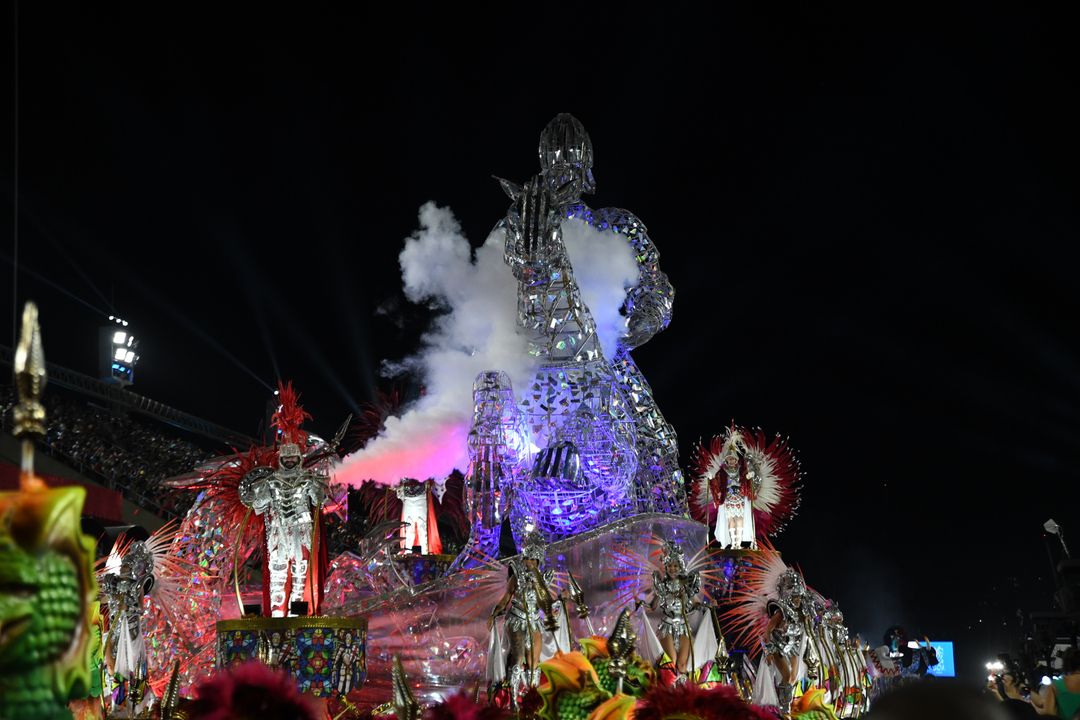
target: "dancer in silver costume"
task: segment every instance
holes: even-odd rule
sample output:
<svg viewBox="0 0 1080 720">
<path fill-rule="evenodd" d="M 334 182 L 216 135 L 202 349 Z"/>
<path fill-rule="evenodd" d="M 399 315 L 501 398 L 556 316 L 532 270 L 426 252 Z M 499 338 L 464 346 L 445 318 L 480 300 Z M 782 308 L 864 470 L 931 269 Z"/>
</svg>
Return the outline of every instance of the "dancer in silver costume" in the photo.
<svg viewBox="0 0 1080 720">
<path fill-rule="evenodd" d="M 509 564 L 509 577 L 506 591 L 493 609 L 488 621 L 489 630 L 494 631 L 495 618 L 505 614 L 505 628 L 510 640 L 510 651 L 513 665 L 509 680 L 512 697 L 516 698 L 526 686 L 538 686 L 540 677 L 539 669 L 544 622 L 541 617 L 541 607 L 552 607 L 540 594 L 545 592 L 552 602 L 561 599 L 550 591 L 550 585 L 554 575 L 553 570 L 542 570 L 541 566 L 546 557 L 546 546 L 538 536 L 532 534 L 527 537 L 520 556 L 512 559 Z"/>
<path fill-rule="evenodd" d="M 806 644 L 803 617 L 803 606 L 808 594 L 802 575 L 790 568 L 782 574 L 777 584 L 778 596 L 769 602 L 767 609 L 769 616 L 766 632 L 765 649 L 769 659 L 779 673 L 777 692 L 781 710 L 785 712 L 790 708 L 793 697 L 794 687 L 799 671 L 799 666 Z"/>
<path fill-rule="evenodd" d="M 649 603 L 650 610 L 658 609 L 663 613 L 657 629 L 657 636 L 665 652 L 675 665 L 680 682 L 685 682 L 692 644 L 688 615 L 701 605 L 698 597 L 701 591 L 701 578 L 698 572 L 687 572 L 686 561 L 682 548 L 672 541 L 665 541 L 662 558 L 664 572 L 654 571 L 652 586 L 653 597 Z"/>
<path fill-rule="evenodd" d="M 108 572 L 99 579 L 102 596 L 107 601 L 109 624 L 109 630 L 106 637 L 105 657 L 112 674 L 121 682 L 126 683 L 127 698 L 122 707 L 113 707 L 115 716 L 134 716 L 156 699 L 147 682 L 148 672 L 146 644 L 142 626 L 144 599 L 155 584 L 153 556 L 144 542 L 136 541 L 127 548 L 117 572 Z"/>
</svg>

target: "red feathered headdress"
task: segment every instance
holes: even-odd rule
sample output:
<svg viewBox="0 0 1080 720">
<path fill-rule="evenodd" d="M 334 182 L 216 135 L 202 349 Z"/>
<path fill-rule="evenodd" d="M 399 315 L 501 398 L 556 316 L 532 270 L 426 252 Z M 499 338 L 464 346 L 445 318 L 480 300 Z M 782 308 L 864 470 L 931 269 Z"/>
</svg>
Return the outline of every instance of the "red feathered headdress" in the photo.
<svg viewBox="0 0 1080 720">
<path fill-rule="evenodd" d="M 305 411 L 299 403 L 299 395 L 294 389 L 290 380 L 283 384 L 279 380 L 278 393 L 280 404 L 270 420 L 279 433 L 278 444 L 289 443 L 294 443 L 300 447 L 300 451 L 304 452 L 307 447 L 307 433 L 300 428 L 304 422 L 311 419 L 311 415 Z"/>
</svg>

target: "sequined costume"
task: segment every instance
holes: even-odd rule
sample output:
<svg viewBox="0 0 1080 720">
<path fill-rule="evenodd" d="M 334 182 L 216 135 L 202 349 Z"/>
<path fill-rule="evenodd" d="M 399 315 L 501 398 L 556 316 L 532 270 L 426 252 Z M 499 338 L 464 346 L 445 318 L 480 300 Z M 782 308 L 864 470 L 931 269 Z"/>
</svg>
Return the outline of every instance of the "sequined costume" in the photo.
<svg viewBox="0 0 1080 720">
<path fill-rule="evenodd" d="M 789 656 L 799 655 L 804 639 L 804 634 L 799 612 L 793 607 L 788 599 L 779 598 L 771 602 L 769 606 L 769 614 L 782 613 L 782 620 L 780 626 L 771 633 L 765 643 L 765 648 L 767 653 Z"/>
<path fill-rule="evenodd" d="M 506 621 L 507 631 L 512 633 L 527 632 L 539 632 L 543 631 L 538 595 L 538 587 L 533 577 L 539 570 L 531 570 L 525 566 L 523 558 L 516 558 L 510 561 L 510 570 L 516 579 L 516 589 L 507 612 Z M 553 581 L 554 570 L 547 570 L 542 573 L 544 588 Z"/>
<path fill-rule="evenodd" d="M 653 607 L 661 611 L 662 616 L 657 628 L 658 638 L 666 637 L 679 638 L 690 634 L 687 616 L 698 605 L 697 598 L 702 589 L 701 575 L 696 571 L 688 571 L 683 550 L 675 541 L 665 540 L 661 555 L 662 569 L 653 571 L 652 579 Z M 679 568 L 675 577 L 670 577 L 667 571 L 669 566 Z"/>
<path fill-rule="evenodd" d="M 108 651 L 106 656 L 112 659 L 110 671 L 127 684 L 127 692 L 140 699 L 145 691 L 146 700 L 151 701 L 154 693 L 144 689 L 148 674 L 146 644 L 142 626 L 145 596 L 154 585 L 153 559 L 144 542 L 134 542 L 126 550 L 118 568 L 113 572 L 106 572 L 99 580 L 102 594 L 106 601 L 109 628 L 106 640 Z"/>
<path fill-rule="evenodd" d="M 701 587 L 700 577 L 697 573 L 681 574 L 674 578 L 670 578 L 658 571 L 653 572 L 653 590 L 658 600 L 657 605 L 663 615 L 657 627 L 657 637 L 669 636 L 675 638 L 690 635 L 690 629 L 687 623 L 687 616 Z"/>
<path fill-rule="evenodd" d="M 733 424 L 722 433 L 695 448 L 694 459 L 693 508 L 695 519 L 713 525 L 713 537 L 722 547 L 757 549 L 760 542 L 780 531 L 796 512 L 799 502 L 799 482 L 801 474 L 798 461 L 786 440 L 777 436 L 769 438 L 760 430 L 747 431 Z"/>
<path fill-rule="evenodd" d="M 282 445 L 277 469 L 259 468 L 246 477 L 240 488 L 241 500 L 252 509 L 255 514 L 265 516 L 266 528 L 266 550 L 268 555 L 270 600 L 274 616 L 284 616 L 292 602 L 303 599 L 314 528 L 314 515 L 327 499 L 327 478 L 319 473 L 306 470 L 298 464 L 290 468 L 286 464 L 294 457 L 299 464 L 299 448 L 294 444 Z"/>
<path fill-rule="evenodd" d="M 241 480 L 238 490 L 241 502 L 264 519 L 270 609 L 274 617 L 288 616 L 293 602 L 303 600 L 306 586 L 316 518 L 327 498 L 329 478 L 325 464 L 306 466 L 302 446 L 307 446 L 307 434 L 300 430 L 300 424 L 310 416 L 299 407 L 296 395 L 289 383 L 278 390 L 282 403 L 273 418 L 282 438 L 277 454 L 276 467 L 260 466 L 253 469 Z"/>
<path fill-rule="evenodd" d="M 546 556 L 546 546 L 536 533 L 528 533 L 523 544 L 521 555 L 510 560 L 508 569 L 510 588 L 492 611 L 492 621 L 497 615 L 505 614 L 504 631 L 508 637 L 512 662 L 508 682 L 510 693 L 515 705 L 524 690 L 539 683 L 540 675 L 539 662 L 544 656 L 544 644 L 541 638 L 545 630 L 562 638 L 561 644 L 556 638 L 554 652 L 570 646 L 565 620 L 557 614 L 550 587 L 555 574 L 553 570 L 542 571 L 541 566 Z M 488 652 L 501 656 L 502 642 L 497 640 L 499 632 L 493 627 L 491 636 L 493 643 Z M 502 678 L 501 669 L 489 674 L 489 679 Z M 529 568 L 530 560 L 537 564 Z"/>
</svg>

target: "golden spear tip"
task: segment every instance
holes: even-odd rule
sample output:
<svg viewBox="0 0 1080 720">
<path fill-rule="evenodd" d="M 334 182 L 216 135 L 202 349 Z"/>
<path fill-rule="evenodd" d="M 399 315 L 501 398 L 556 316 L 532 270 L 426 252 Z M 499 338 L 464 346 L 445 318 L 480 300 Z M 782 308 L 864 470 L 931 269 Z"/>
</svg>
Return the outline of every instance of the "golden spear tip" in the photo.
<svg viewBox="0 0 1080 720">
<path fill-rule="evenodd" d="M 45 410 L 41 400 L 47 379 L 37 308 L 33 302 L 27 302 L 24 308 L 20 337 L 15 351 L 14 376 L 18 399 L 14 412 L 14 433 L 16 437 L 28 439 L 43 437 L 45 433 Z"/>
<path fill-rule="evenodd" d="M 395 656 L 392 668 L 392 702 L 397 720 L 418 720 L 420 713 L 420 706 L 410 688 L 399 656 Z"/>
</svg>

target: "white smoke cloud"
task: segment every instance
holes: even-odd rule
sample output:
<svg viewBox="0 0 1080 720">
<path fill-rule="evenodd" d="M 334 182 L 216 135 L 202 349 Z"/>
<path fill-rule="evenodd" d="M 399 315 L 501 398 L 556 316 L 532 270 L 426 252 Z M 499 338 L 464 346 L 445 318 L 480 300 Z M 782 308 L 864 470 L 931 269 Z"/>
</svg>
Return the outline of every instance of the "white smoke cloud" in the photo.
<svg viewBox="0 0 1080 720">
<path fill-rule="evenodd" d="M 581 219 L 570 218 L 561 223 L 562 236 L 583 301 L 590 310 L 597 327 L 597 332 L 604 355 L 609 361 L 613 359 L 618 340 L 627 332 L 627 320 L 619 311 L 626 297 L 626 289 L 636 284 L 639 271 L 633 248 L 623 235 L 613 232 L 600 232 Z"/>
<path fill-rule="evenodd" d="M 420 229 L 407 239 L 399 258 L 406 297 L 411 301 L 446 308 L 423 338 L 423 346 L 418 354 L 390 368 L 417 371 L 423 378 L 427 393 L 400 416 L 387 419 L 385 430 L 337 468 L 337 481 L 357 485 L 367 479 L 392 485 L 404 477 L 445 477 L 454 469 L 465 470 L 468 462 L 466 440 L 472 417 L 472 382 L 481 371 L 505 370 L 519 396 L 537 370 L 536 359 L 527 354 L 527 340 L 517 325 L 517 282 L 504 261 L 504 233 L 495 230 L 474 253 L 451 211 L 428 202 L 419 210 Z M 627 287 L 637 279 L 637 266 L 631 246 L 619 235 L 598 232 L 579 220 L 569 220 L 563 223 L 564 239 L 583 298 L 596 319 L 602 347 L 609 358 L 626 326 L 619 312 Z"/>
</svg>

